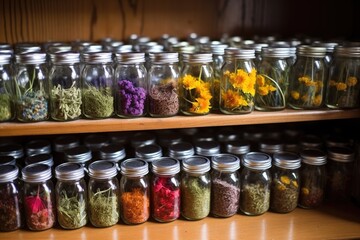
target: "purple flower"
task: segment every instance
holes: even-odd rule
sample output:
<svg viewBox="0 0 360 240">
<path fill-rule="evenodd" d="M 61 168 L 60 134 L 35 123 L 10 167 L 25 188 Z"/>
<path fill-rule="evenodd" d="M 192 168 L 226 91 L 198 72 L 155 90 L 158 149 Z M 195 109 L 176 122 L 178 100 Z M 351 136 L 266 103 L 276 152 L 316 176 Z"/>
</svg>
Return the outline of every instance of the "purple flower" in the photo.
<svg viewBox="0 0 360 240">
<path fill-rule="evenodd" d="M 121 109 L 122 112 L 127 115 L 137 116 L 142 115 L 145 107 L 146 94 L 146 90 L 144 88 L 140 87 L 136 87 L 131 81 L 127 80 L 119 80 L 118 82 L 119 88 L 120 102 L 119 102 Z"/>
</svg>

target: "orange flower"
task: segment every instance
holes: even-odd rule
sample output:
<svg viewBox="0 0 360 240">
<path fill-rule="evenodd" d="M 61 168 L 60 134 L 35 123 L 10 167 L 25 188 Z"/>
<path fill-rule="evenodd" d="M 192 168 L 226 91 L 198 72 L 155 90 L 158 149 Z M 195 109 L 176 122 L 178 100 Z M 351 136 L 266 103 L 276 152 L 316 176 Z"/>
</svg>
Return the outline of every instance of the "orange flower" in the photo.
<svg viewBox="0 0 360 240">
<path fill-rule="evenodd" d="M 264 86 L 260 86 L 262 87 L 258 87 L 257 92 L 259 95 L 264 96 L 268 95 L 269 91 L 268 87 Z"/>
<path fill-rule="evenodd" d="M 318 95 L 314 98 L 313 102 L 315 106 L 320 106 L 322 102 L 322 95 Z"/>
<path fill-rule="evenodd" d="M 264 76 L 260 75 L 258 75 L 257 78 L 257 84 L 259 87 L 263 87 L 265 84 L 265 80 Z"/>
<path fill-rule="evenodd" d="M 224 93 L 222 93 L 222 103 L 225 108 L 228 108 L 233 109 L 242 106 L 248 106 L 248 104 L 246 100 L 240 95 L 236 92 L 231 90 L 228 90 Z"/>
<path fill-rule="evenodd" d="M 298 100 L 300 97 L 300 93 L 297 91 L 291 91 L 291 95 L 293 99 Z"/>
<path fill-rule="evenodd" d="M 353 76 L 352 76 L 348 77 L 348 78 L 346 82 L 349 87 L 355 86 L 357 83 L 357 78 Z"/>
<path fill-rule="evenodd" d="M 337 83 L 336 87 L 338 91 L 345 91 L 347 87 L 348 86 L 344 83 L 342 82 L 338 82 L 340 83 Z"/>
<path fill-rule="evenodd" d="M 209 112 L 210 106 L 210 101 L 206 99 L 200 98 L 195 98 L 196 102 L 192 102 L 192 108 L 190 108 L 191 113 L 192 112 L 201 114 Z"/>
</svg>

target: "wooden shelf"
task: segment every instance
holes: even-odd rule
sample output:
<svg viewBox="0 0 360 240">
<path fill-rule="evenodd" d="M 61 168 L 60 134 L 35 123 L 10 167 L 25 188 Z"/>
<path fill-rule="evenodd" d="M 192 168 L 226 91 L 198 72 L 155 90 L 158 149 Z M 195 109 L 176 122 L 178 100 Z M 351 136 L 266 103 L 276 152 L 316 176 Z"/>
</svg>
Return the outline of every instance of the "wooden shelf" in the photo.
<svg viewBox="0 0 360 240">
<path fill-rule="evenodd" d="M 225 126 L 236 125 L 264 124 L 273 123 L 297 122 L 342 119 L 360 118 L 360 109 L 346 110 L 296 110 L 286 109 L 286 110 L 275 112 L 260 112 L 256 111 L 249 114 L 240 115 L 211 114 L 204 116 L 177 116 L 169 118 L 153 118 L 147 117 L 131 119 L 126 119 L 112 118 L 100 120 L 91 120 L 83 119 L 67 122 L 61 122 L 47 121 L 36 123 L 24 123 L 12 122 L 0 123 L 0 136 L 14 136 L 37 135 L 62 134 L 79 133 L 102 132 L 145 130 L 167 129 L 180 128 L 203 127 Z"/>
<path fill-rule="evenodd" d="M 188 221 L 180 219 L 170 223 L 160 223 L 149 221 L 143 224 L 132 226 L 121 223 L 109 228 L 94 228 L 89 226 L 76 230 L 64 230 L 59 228 L 55 228 L 40 232 L 33 232 L 22 230 L 6 233 L 0 233 L 0 240 L 17 239 L 37 240 L 46 239 L 69 239 L 73 240 L 110 239 L 218 239 L 328 239 L 360 239 L 360 208 L 350 204 L 340 204 L 342 205 L 329 204 L 317 209 L 308 210 L 297 208 L 293 212 L 286 214 L 280 214 L 268 212 L 260 216 L 245 216 L 239 214 L 229 218 L 218 218 L 208 217 L 199 221 Z"/>
</svg>

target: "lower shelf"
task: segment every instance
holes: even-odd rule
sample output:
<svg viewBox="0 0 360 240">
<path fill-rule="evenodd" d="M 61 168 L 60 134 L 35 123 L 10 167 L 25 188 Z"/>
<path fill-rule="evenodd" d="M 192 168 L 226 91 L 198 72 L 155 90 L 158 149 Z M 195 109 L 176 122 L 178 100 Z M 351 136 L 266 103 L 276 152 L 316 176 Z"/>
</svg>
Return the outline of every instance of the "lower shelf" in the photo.
<svg viewBox="0 0 360 240">
<path fill-rule="evenodd" d="M 179 220 L 169 223 L 159 223 L 150 221 L 143 224 L 132 226 L 121 224 L 108 228 L 100 228 L 86 227 L 76 230 L 64 230 L 59 228 L 55 228 L 40 232 L 33 232 L 22 230 L 6 233 L 0 233 L 0 239 L 25 239 L 29 240 L 52 239 L 71 239 L 73 240 L 110 239 L 179 239 L 266 239 L 270 238 L 279 239 L 360 239 L 360 208 L 349 203 L 340 205 L 328 204 L 317 209 L 307 210 L 298 208 L 292 212 L 287 214 L 279 214 L 268 212 L 260 216 L 251 217 L 238 214 L 238 215 L 225 219 L 208 217 L 199 221 L 193 221 Z"/>
</svg>

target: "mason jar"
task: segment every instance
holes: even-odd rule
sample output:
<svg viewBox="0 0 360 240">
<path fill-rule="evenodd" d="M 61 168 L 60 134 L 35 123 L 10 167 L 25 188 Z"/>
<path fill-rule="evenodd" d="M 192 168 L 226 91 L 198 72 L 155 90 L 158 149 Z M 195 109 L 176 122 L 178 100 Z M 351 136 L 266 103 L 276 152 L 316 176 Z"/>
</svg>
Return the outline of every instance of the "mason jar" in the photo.
<svg viewBox="0 0 360 240">
<path fill-rule="evenodd" d="M 230 154 L 219 154 L 211 157 L 212 170 L 211 171 L 211 214 L 216 217 L 230 217 L 234 215 L 238 212 L 239 207 L 240 195 L 240 177 L 238 171 L 240 167 L 240 159 L 234 155 Z"/>
<path fill-rule="evenodd" d="M 64 163 L 55 167 L 55 173 L 57 181 L 55 186 L 57 215 L 58 222 L 62 228 L 67 229 L 75 229 L 83 227 L 87 224 L 87 187 L 84 178 L 85 175 L 83 166 L 78 163 Z"/>
<path fill-rule="evenodd" d="M 178 53 L 159 53 L 155 54 L 150 54 L 150 68 L 148 72 L 148 89 L 149 105 L 148 112 L 151 117 L 168 117 L 177 115 L 179 108 L 179 97 L 178 84 L 179 76 L 178 57 Z"/>
<path fill-rule="evenodd" d="M 335 109 L 341 109 L 356 108 L 360 106 L 360 81 L 359 83 L 360 75 L 359 71 L 360 65 L 360 47 L 348 47 L 340 46 L 335 48 L 335 55 L 332 64 L 330 65 L 329 76 L 327 80 L 326 96 L 325 103 L 328 108 Z"/>
<path fill-rule="evenodd" d="M 282 152 L 284 149 L 284 144 L 281 140 L 277 139 L 261 139 L 259 143 L 259 148 L 258 146 L 259 151 L 267 154 L 271 156 L 275 153 Z"/>
<path fill-rule="evenodd" d="M 0 145 L 0 157 L 6 156 L 10 156 L 15 158 L 15 161 L 17 165 L 23 166 L 24 164 L 24 149 L 22 145 L 17 143 L 6 143 L 8 144 Z"/>
<path fill-rule="evenodd" d="M 163 152 L 162 147 L 156 144 L 150 144 L 148 145 L 143 145 L 136 148 L 135 149 L 135 156 L 144 160 L 149 164 L 155 160 L 163 156 Z"/>
<path fill-rule="evenodd" d="M 323 99 L 325 99 L 324 92 L 326 82 L 326 78 L 328 69 L 325 64 L 324 59 L 326 52 L 326 48 L 322 47 L 315 47 L 306 45 L 302 45 L 297 48 L 297 59 L 290 71 L 289 78 L 288 99 L 288 106 L 294 109 L 319 109 L 323 104 Z"/>
<path fill-rule="evenodd" d="M 118 63 L 116 67 L 115 76 L 115 93 L 115 111 L 117 116 L 124 118 L 128 118 L 141 117 L 147 115 L 147 98 L 148 98 L 146 77 L 147 73 L 146 69 L 144 65 L 145 59 L 145 53 L 121 53 L 115 55 Z"/>
<path fill-rule="evenodd" d="M 90 149 L 92 155 L 92 159 L 95 160 L 101 160 L 100 154 L 100 150 L 103 146 L 107 146 L 110 142 L 110 141 L 109 137 L 103 134 L 87 134 L 83 139 L 83 145 Z"/>
<path fill-rule="evenodd" d="M 251 145 L 249 141 L 240 139 L 235 141 L 230 141 L 225 144 L 225 148 L 227 153 L 235 155 L 240 159 L 240 160 L 242 164 L 243 156 L 251 151 Z"/>
<path fill-rule="evenodd" d="M 298 206 L 302 208 L 314 208 L 320 206 L 323 202 L 325 195 L 325 190 L 327 178 L 326 167 L 327 159 L 327 155 L 323 151 L 316 149 L 305 149 L 300 152 L 300 156 L 302 161 L 302 166 L 300 170 L 300 176 L 301 188 L 300 190 Z"/>
<path fill-rule="evenodd" d="M 213 90 L 212 86 L 214 78 L 214 74 L 212 66 L 212 54 L 208 53 L 199 53 L 195 54 L 189 54 L 183 55 L 184 66 L 181 71 L 181 79 L 179 84 L 180 98 L 180 113 L 187 115 L 204 115 L 209 114 L 212 106 Z"/>
<path fill-rule="evenodd" d="M 45 164 L 33 164 L 29 165 L 22 169 L 22 176 L 24 183 L 23 191 L 24 195 L 25 217 L 27 226 L 30 230 L 35 231 L 45 230 L 53 227 L 56 221 L 56 215 L 55 196 L 53 182 L 51 181 L 52 175 L 51 167 Z"/>
<path fill-rule="evenodd" d="M 0 165 L 0 192 L 1 196 L 0 201 L 0 231 L 4 232 L 13 231 L 18 229 L 22 227 L 23 221 L 23 203 L 21 186 L 18 180 L 18 176 L 19 170 L 17 166 L 13 165 Z"/>
<path fill-rule="evenodd" d="M 16 103 L 16 115 L 18 121 L 25 122 L 35 122 L 47 120 L 49 117 L 49 95 L 48 86 L 49 82 L 46 64 L 46 53 L 29 53 L 27 54 L 22 54 L 16 55 L 15 76 L 14 74 L 15 81 Z"/>
<path fill-rule="evenodd" d="M 117 143 L 110 143 L 110 144 L 103 146 L 99 149 L 99 153 L 100 159 L 105 160 L 112 161 L 116 163 L 118 163 L 123 160 L 126 156 L 126 151 L 125 147 L 121 144 Z"/>
<path fill-rule="evenodd" d="M 12 55 L 10 54 L 6 54 L 0 53 L 0 122 L 10 121 L 14 119 L 15 117 L 15 103 L 14 99 L 15 97 L 14 86 L 14 82 L 12 79 L 11 63 Z"/>
<path fill-rule="evenodd" d="M 222 68 L 222 77 L 220 87 L 220 111 L 225 114 L 240 114 L 249 113 L 254 110 L 255 84 L 256 84 L 256 68 L 253 61 L 255 57 L 255 49 L 241 49 L 232 47 L 225 49 L 225 62 Z"/>
<path fill-rule="evenodd" d="M 73 52 L 67 52 L 63 53 L 50 54 L 52 65 L 49 76 L 50 94 L 50 115 L 53 120 L 58 121 L 62 121 L 75 120 L 80 118 L 81 114 L 81 107 L 82 101 L 81 97 L 80 74 L 79 70 L 80 54 Z"/>
<path fill-rule="evenodd" d="M 26 143 L 25 147 L 26 155 L 29 156 L 41 154 L 51 154 L 51 143 L 49 140 L 43 139 L 38 139 L 36 140 L 32 140 Z"/>
<path fill-rule="evenodd" d="M 115 225 L 119 220 L 119 183 L 117 177 L 117 168 L 115 163 L 110 161 L 100 160 L 94 162 L 89 165 L 89 175 L 90 179 L 88 185 L 88 197 L 89 219 L 91 224 L 95 227 L 109 227 Z"/>
<path fill-rule="evenodd" d="M 146 222 L 150 216 L 150 187 L 148 175 L 149 171 L 149 167 L 146 161 L 138 158 L 131 158 L 123 161 L 120 166 L 121 170 L 120 191 L 120 215 L 122 220 L 127 224 L 138 224 Z"/>
<path fill-rule="evenodd" d="M 240 210 L 246 215 L 260 215 L 268 211 L 270 206 L 271 179 L 271 175 L 270 171 L 271 165 L 272 160 L 270 156 L 265 153 L 257 152 L 249 152 L 244 156 L 243 163 L 244 167 L 241 173 L 241 187 Z"/>
<path fill-rule="evenodd" d="M 62 163 L 66 162 L 66 158 L 65 151 L 71 148 L 73 148 L 79 146 L 80 146 L 80 139 L 77 137 L 73 135 L 60 135 L 54 139 L 52 143 L 53 147 L 53 154 L 55 165 L 59 165 Z"/>
<path fill-rule="evenodd" d="M 87 147 L 82 145 L 79 146 L 68 149 L 64 151 L 65 155 L 65 158 L 67 162 L 80 163 L 85 169 L 86 172 L 92 159 L 92 154 L 91 150 Z"/>
<path fill-rule="evenodd" d="M 258 72 L 256 84 L 255 107 L 256 110 L 264 111 L 268 111 L 283 110 L 286 106 L 286 102 L 287 90 L 289 83 L 289 72 L 290 68 L 286 60 L 289 56 L 289 49 L 284 47 L 280 48 L 262 48 L 262 59 L 258 67 Z"/>
<path fill-rule="evenodd" d="M 300 189 L 300 176 L 299 169 L 301 165 L 301 159 L 299 155 L 291 152 L 283 152 L 279 153 L 274 153 L 273 158 L 272 179 L 270 198 L 270 209 L 275 212 L 282 213 L 287 213 L 293 211 L 297 207 Z"/>
<path fill-rule="evenodd" d="M 197 141 L 195 144 L 195 153 L 198 155 L 209 157 L 211 157 L 221 153 L 221 146 L 219 142 L 215 141 L 208 141 L 202 140 L 204 141 Z"/>
<path fill-rule="evenodd" d="M 114 70 L 112 64 L 112 54 L 109 52 L 97 52 L 93 53 L 89 53 L 83 54 L 84 58 L 84 68 L 81 73 L 82 103 L 82 112 L 85 117 L 91 119 L 99 119 L 108 118 L 112 116 L 114 111 Z"/>
<path fill-rule="evenodd" d="M 195 150 L 193 145 L 191 143 L 187 142 L 178 142 L 180 143 L 175 143 L 170 145 L 168 148 L 168 156 L 176 159 L 180 161 L 181 161 L 186 158 L 191 157 L 195 154 Z"/>
<path fill-rule="evenodd" d="M 181 190 L 181 213 L 184 218 L 188 220 L 197 220 L 202 219 L 208 216 L 210 212 L 211 188 L 210 165 L 210 161 L 208 158 L 201 156 L 193 156 L 183 160 L 182 163 Z"/>
<path fill-rule="evenodd" d="M 151 182 L 152 212 L 152 216 L 156 221 L 161 222 L 170 222 L 175 220 L 180 217 L 180 176 L 179 174 L 180 170 L 180 166 L 179 161 L 173 158 L 167 157 L 162 157 L 152 162 L 152 172 L 153 174 Z"/>
</svg>

